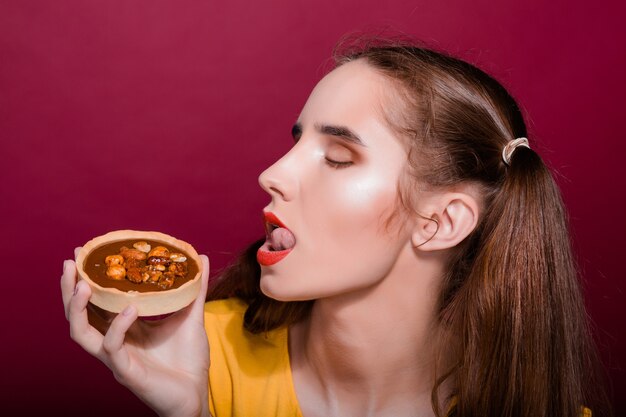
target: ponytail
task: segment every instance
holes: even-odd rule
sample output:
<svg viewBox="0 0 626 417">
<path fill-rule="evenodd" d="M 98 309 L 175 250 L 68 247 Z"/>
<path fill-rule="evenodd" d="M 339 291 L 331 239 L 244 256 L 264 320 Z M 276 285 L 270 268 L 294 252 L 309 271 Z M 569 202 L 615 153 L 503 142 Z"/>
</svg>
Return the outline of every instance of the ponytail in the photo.
<svg viewBox="0 0 626 417">
<path fill-rule="evenodd" d="M 442 320 L 459 342 L 459 361 L 456 368 L 456 410 L 459 416 L 581 416 L 581 406 L 596 407 L 593 414 L 602 416 L 600 406 L 589 392 L 594 389 L 597 358 L 589 353 L 594 351 L 570 245 L 566 215 L 559 191 L 549 171 L 536 153 L 524 146 L 515 150 L 498 191 L 493 194 L 482 224 L 470 241 L 470 249 L 464 253 L 476 256 L 462 285 L 441 312 Z"/>
</svg>

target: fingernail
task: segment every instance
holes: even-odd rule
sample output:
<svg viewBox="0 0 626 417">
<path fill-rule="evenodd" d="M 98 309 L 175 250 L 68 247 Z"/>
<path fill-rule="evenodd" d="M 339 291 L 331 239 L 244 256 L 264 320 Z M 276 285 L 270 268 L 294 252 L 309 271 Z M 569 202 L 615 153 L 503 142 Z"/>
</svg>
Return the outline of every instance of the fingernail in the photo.
<svg viewBox="0 0 626 417">
<path fill-rule="evenodd" d="M 128 306 L 120 313 L 124 316 L 127 316 L 131 314 L 132 310 L 132 306 Z"/>
<path fill-rule="evenodd" d="M 64 260 L 63 265 L 63 272 L 65 272 L 67 267 L 67 260 Z"/>
</svg>

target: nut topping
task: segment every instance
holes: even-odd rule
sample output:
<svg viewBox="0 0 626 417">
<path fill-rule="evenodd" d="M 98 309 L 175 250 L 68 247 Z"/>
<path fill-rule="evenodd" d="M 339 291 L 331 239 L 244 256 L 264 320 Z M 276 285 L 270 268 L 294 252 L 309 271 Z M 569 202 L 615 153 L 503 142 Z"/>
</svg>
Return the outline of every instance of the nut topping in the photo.
<svg viewBox="0 0 626 417">
<path fill-rule="evenodd" d="M 122 280 L 125 278 L 126 274 L 126 270 L 122 265 L 118 264 L 113 264 L 108 267 L 106 273 L 109 278 L 116 280 Z"/>
<path fill-rule="evenodd" d="M 130 281 L 134 283 L 139 283 L 143 282 L 143 278 L 141 269 L 139 268 L 131 268 L 127 270 L 126 274 L 126 278 Z"/>
<path fill-rule="evenodd" d="M 120 255 L 110 255 L 105 258 L 105 264 L 109 267 L 113 265 L 122 265 L 124 262 L 124 258 Z"/>
<path fill-rule="evenodd" d="M 169 258 L 174 262 L 185 262 L 187 259 L 183 254 L 179 253 L 172 253 Z"/>
<path fill-rule="evenodd" d="M 158 246 L 154 248 L 149 252 L 148 257 L 154 257 L 152 256 L 159 257 L 164 257 L 169 258 L 170 254 L 169 250 L 166 247 L 162 246 Z"/>
<path fill-rule="evenodd" d="M 133 244 L 133 247 L 138 250 L 145 253 L 149 253 L 151 249 L 151 245 L 144 241 L 140 241 Z"/>
<path fill-rule="evenodd" d="M 145 253 L 139 250 L 135 249 L 130 249 L 126 247 L 122 247 L 120 250 L 120 255 L 124 257 L 124 259 L 145 260 L 147 256 L 146 255 Z"/>
<path fill-rule="evenodd" d="M 140 285 L 142 284 L 155 285 L 162 289 L 169 289 L 174 285 L 176 278 L 186 277 L 188 270 L 187 258 L 183 253 L 171 252 L 166 246 L 157 246 L 152 249 L 150 244 L 144 241 L 134 242 L 132 249 L 125 246 L 119 249 L 119 254 L 108 255 L 104 260 L 107 267 L 106 274 L 108 278 L 115 280 L 122 280 L 126 279 L 133 283 Z"/>
</svg>

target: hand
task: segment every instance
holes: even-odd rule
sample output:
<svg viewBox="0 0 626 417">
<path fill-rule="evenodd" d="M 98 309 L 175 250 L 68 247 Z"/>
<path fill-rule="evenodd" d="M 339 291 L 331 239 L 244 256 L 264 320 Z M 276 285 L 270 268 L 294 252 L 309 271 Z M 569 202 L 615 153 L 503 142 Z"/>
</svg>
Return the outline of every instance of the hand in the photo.
<svg viewBox="0 0 626 417">
<path fill-rule="evenodd" d="M 137 320 L 137 310 L 131 305 L 119 314 L 99 315 L 90 303 L 91 289 L 85 281 L 76 282 L 76 267 L 73 260 L 65 260 L 61 286 L 66 316 L 70 324 L 70 334 L 73 340 L 111 369 L 117 381 L 127 387 L 149 406 L 161 415 L 172 416 L 208 415 L 208 384 L 209 348 L 204 323 L 204 306 L 208 282 L 209 262 L 206 256 L 202 255 L 202 288 L 196 300 L 190 305 L 166 318 L 156 321 Z"/>
</svg>

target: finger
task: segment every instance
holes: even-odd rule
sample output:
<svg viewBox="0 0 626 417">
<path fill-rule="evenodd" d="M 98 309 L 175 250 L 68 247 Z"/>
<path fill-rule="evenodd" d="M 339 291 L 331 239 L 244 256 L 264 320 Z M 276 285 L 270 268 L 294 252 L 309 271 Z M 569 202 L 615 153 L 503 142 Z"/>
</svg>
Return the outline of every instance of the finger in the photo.
<svg viewBox="0 0 626 417">
<path fill-rule="evenodd" d="M 199 255 L 202 262 L 201 288 L 199 293 L 193 304 L 192 310 L 198 310 L 203 311 L 206 300 L 206 296 L 208 287 L 208 281 L 210 266 L 208 257 L 205 255 Z"/>
<path fill-rule="evenodd" d="M 63 273 L 60 282 L 61 289 L 62 293 L 62 297 L 66 319 L 70 318 L 69 317 L 69 305 L 70 301 L 73 296 L 76 283 L 76 270 L 74 261 L 70 260 L 65 260 L 63 266 Z"/>
<path fill-rule="evenodd" d="M 104 338 L 102 346 L 103 350 L 109 358 L 109 365 L 114 372 L 119 376 L 123 377 L 129 368 L 129 356 L 124 344 L 126 333 L 130 327 L 138 317 L 137 310 L 134 306 L 130 305 L 123 310 L 112 322 L 111 325 Z"/>
<path fill-rule="evenodd" d="M 76 247 L 74 250 L 74 255 L 75 259 L 77 258 L 79 253 L 82 248 L 83 247 Z"/>
<path fill-rule="evenodd" d="M 77 284 L 73 295 L 69 303 L 69 311 L 70 333 L 71 337 L 89 353 L 96 356 L 100 349 L 104 337 L 94 328 L 89 324 L 86 308 L 91 295 L 91 291 L 87 283 L 81 280 Z"/>
</svg>

